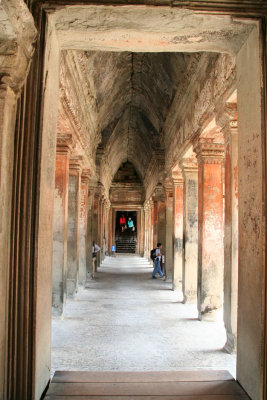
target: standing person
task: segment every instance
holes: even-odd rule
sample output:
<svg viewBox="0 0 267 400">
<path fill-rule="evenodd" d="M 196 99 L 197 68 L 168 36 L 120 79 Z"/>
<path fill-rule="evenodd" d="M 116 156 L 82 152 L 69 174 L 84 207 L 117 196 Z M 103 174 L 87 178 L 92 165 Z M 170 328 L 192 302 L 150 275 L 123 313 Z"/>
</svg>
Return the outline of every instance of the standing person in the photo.
<svg viewBox="0 0 267 400">
<path fill-rule="evenodd" d="M 120 218 L 120 225 L 121 231 L 122 233 L 125 229 L 126 224 L 126 220 L 124 214 L 122 214 Z"/>
<path fill-rule="evenodd" d="M 95 275 L 95 264 L 97 255 L 97 251 L 98 252 L 100 251 L 100 247 L 93 241 L 92 252 L 92 261 L 91 278 L 93 279 Z"/>
<path fill-rule="evenodd" d="M 128 228 L 132 230 L 133 232 L 134 228 L 134 224 L 133 221 L 129 216 L 128 223 Z"/>
<path fill-rule="evenodd" d="M 152 278 L 155 279 L 156 279 L 156 274 L 158 273 L 160 276 L 161 277 L 165 276 L 163 272 L 162 274 L 161 267 L 161 261 L 162 255 L 161 251 L 162 249 L 162 245 L 161 243 L 157 243 L 156 254 L 155 254 L 156 256 L 154 262 L 154 269 L 152 274 Z"/>
</svg>

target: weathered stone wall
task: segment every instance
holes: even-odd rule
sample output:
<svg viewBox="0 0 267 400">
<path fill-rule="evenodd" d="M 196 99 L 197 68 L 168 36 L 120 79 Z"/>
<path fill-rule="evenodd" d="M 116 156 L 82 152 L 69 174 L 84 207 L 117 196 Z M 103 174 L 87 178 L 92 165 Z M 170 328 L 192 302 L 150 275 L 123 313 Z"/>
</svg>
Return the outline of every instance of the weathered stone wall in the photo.
<svg viewBox="0 0 267 400">
<path fill-rule="evenodd" d="M 264 182 L 266 170 L 266 150 L 263 145 L 266 132 L 262 122 L 264 106 L 261 95 L 262 85 L 262 73 L 260 61 L 259 30 L 255 29 L 240 51 L 237 57 L 238 120 L 239 138 L 239 273 L 238 296 L 238 332 L 237 355 L 237 378 L 253 399 L 264 399 L 264 385 L 262 371 L 264 355 L 264 333 L 266 336 L 265 303 L 264 285 L 265 267 L 265 209 L 266 195 Z"/>
<path fill-rule="evenodd" d="M 35 344 L 35 370 L 34 383 L 35 391 L 34 398 L 39 399 L 50 377 L 50 368 L 51 352 L 50 348 L 51 338 L 51 306 L 52 292 L 51 288 L 52 276 L 52 254 L 53 246 L 52 242 L 53 232 L 53 209 L 54 199 L 55 177 L 56 145 L 57 119 L 57 108 L 59 96 L 59 49 L 56 34 L 52 25 L 48 24 L 47 31 L 48 40 L 45 53 L 43 77 L 45 85 L 43 88 L 43 116 L 41 130 L 40 177 L 39 207 L 38 220 L 37 246 L 36 289 Z"/>
<path fill-rule="evenodd" d="M 20 107 L 20 92 L 26 81 L 28 71 L 33 53 L 33 44 L 36 38 L 36 31 L 31 14 L 22 0 L 3 0 L 0 5 L 0 122 L 0 202 L 1 206 L 0 213 L 0 252 L 1 256 L 0 267 L 0 290 L 1 294 L 0 311 L 1 316 L 0 335 L 0 398 L 5 399 L 12 391 L 10 382 L 8 378 L 14 371 L 12 359 L 16 345 L 18 331 L 14 327 L 14 320 L 17 304 L 14 304 L 12 296 L 16 291 L 17 284 L 12 274 L 13 269 L 17 267 L 16 261 L 12 260 L 12 254 L 16 243 L 11 243 L 10 239 L 14 233 L 14 222 L 15 214 L 14 205 L 13 178 L 16 172 L 14 165 L 14 153 L 18 153 L 13 145 L 17 142 L 15 137 L 18 130 L 16 123 L 16 112 Z M 26 294 L 25 304 L 28 299 Z"/>
</svg>

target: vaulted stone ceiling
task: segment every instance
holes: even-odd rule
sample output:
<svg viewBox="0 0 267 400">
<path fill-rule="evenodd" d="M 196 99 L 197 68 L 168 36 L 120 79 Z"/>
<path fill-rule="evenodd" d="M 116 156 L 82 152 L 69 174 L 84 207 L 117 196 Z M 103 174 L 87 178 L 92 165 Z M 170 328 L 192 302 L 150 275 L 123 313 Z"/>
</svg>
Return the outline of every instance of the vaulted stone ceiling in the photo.
<svg viewBox="0 0 267 400">
<path fill-rule="evenodd" d="M 139 53 L 123 52 L 75 51 L 63 51 L 62 63 L 68 64 L 74 79 L 79 78 L 82 87 L 77 91 L 76 96 L 83 105 L 84 115 L 87 111 L 88 116 L 87 133 L 91 138 L 88 149 L 96 148 L 96 145 L 110 162 L 111 179 L 121 164 L 127 160 L 132 162 L 140 175 L 143 179 L 155 149 L 157 151 L 164 150 L 163 126 L 169 110 L 177 90 L 185 79 L 185 73 L 190 62 L 195 59 L 199 60 L 199 54 L 179 53 Z M 65 71 L 61 81 L 62 86 L 67 87 L 68 75 Z M 73 72 L 76 68 L 77 73 Z"/>
<path fill-rule="evenodd" d="M 134 163 L 143 177 L 143 175 L 152 155 L 153 150 L 162 148 L 164 144 L 160 134 L 170 106 L 180 82 L 183 78 L 190 55 L 175 53 L 156 53 L 104 52 L 86 52 L 88 81 L 92 83 L 93 90 L 98 110 L 98 118 L 101 135 L 101 141 L 100 146 L 106 149 L 113 146 L 119 137 L 120 146 L 124 153 L 124 158 L 126 157 Z"/>
<path fill-rule="evenodd" d="M 165 166 L 168 162 L 168 149 L 178 145 L 178 136 L 184 137 L 184 130 L 179 125 L 190 126 L 190 116 L 195 108 L 196 100 L 203 87 L 205 78 L 214 65 L 219 53 L 236 54 L 253 27 L 241 20 L 219 15 L 202 15 L 193 11 L 173 7 L 123 6 L 124 7 L 98 5 L 66 7 L 62 5 L 49 14 L 51 23 L 54 27 L 62 55 L 61 72 L 61 99 L 65 100 L 73 95 L 77 100 L 70 105 L 71 111 L 69 115 L 74 116 L 83 141 L 81 147 L 91 159 L 96 159 L 96 168 L 100 182 L 108 189 L 117 170 L 123 162 L 131 161 L 146 185 L 156 186 L 158 182 L 162 182 Z M 79 119 L 78 102 L 81 106 L 81 117 Z M 183 121 L 181 116 L 186 116 L 187 120 Z"/>
</svg>

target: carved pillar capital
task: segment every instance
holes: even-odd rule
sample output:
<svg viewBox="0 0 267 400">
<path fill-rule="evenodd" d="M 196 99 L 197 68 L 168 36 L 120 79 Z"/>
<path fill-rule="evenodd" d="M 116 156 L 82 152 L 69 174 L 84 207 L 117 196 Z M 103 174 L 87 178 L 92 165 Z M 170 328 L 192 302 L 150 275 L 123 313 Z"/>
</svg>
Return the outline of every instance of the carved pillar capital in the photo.
<svg viewBox="0 0 267 400">
<path fill-rule="evenodd" d="M 57 154 L 63 154 L 67 155 L 71 153 L 73 141 L 72 137 L 72 134 L 66 134 L 62 135 L 58 134 L 57 139 L 57 145 L 56 150 Z"/>
<path fill-rule="evenodd" d="M 89 185 L 91 173 L 89 169 L 83 169 L 81 175 L 81 182 L 83 183 L 87 183 L 89 187 Z"/>
<path fill-rule="evenodd" d="M 199 139 L 195 145 L 194 146 L 194 151 L 196 152 L 198 163 L 199 164 L 205 163 L 206 164 L 223 164 L 224 158 L 224 143 L 215 143 L 210 139 Z"/>
<path fill-rule="evenodd" d="M 227 103 L 220 113 L 218 114 L 216 118 L 218 125 L 220 125 L 222 131 L 224 135 L 225 142 L 228 143 L 230 139 L 230 136 L 236 135 L 238 132 L 238 118 L 237 107 L 237 103 Z"/>
<path fill-rule="evenodd" d="M 193 160 L 193 158 L 183 158 L 180 165 L 181 165 L 182 172 L 184 179 L 186 175 L 192 173 L 196 173 L 198 170 L 198 164 L 196 156 Z"/>
<path fill-rule="evenodd" d="M 82 170 L 83 162 L 83 161 L 82 157 L 78 157 L 80 156 L 76 157 L 71 157 L 70 160 L 69 165 L 70 171 L 70 175 L 80 175 Z"/>
</svg>

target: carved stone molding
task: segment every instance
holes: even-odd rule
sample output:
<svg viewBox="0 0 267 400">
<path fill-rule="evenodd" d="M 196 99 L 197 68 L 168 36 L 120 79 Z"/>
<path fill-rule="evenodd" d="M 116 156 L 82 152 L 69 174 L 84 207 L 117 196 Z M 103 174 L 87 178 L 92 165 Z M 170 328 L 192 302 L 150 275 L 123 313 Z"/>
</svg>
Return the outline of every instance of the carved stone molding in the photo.
<svg viewBox="0 0 267 400">
<path fill-rule="evenodd" d="M 191 115 L 181 114 L 179 104 L 177 105 L 176 110 L 177 115 L 184 115 L 182 120 L 177 120 L 167 134 L 171 136 L 171 145 L 168 152 L 166 154 L 166 167 L 168 171 L 174 163 L 174 160 L 180 158 L 180 153 L 184 143 L 188 143 L 198 136 L 203 129 L 207 121 L 211 120 L 215 114 L 217 109 L 220 109 L 232 92 L 236 81 L 236 61 L 234 56 L 225 54 L 221 54 L 216 60 L 205 81 L 201 90 L 194 101 L 194 110 L 188 109 L 191 113 Z"/>
<path fill-rule="evenodd" d="M 72 134 L 64 134 L 66 135 L 58 136 L 57 137 L 57 146 L 56 150 L 57 154 L 70 154 L 70 153 L 72 149 L 73 141 Z"/>
<path fill-rule="evenodd" d="M 169 178 L 164 181 L 164 186 L 166 197 L 172 197 L 173 193 L 173 182 L 171 178 Z"/>
<path fill-rule="evenodd" d="M 185 174 L 194 173 L 198 171 L 198 164 L 196 156 L 193 160 L 193 158 L 183 158 L 180 164 L 182 169 L 183 175 L 184 176 Z"/>
<path fill-rule="evenodd" d="M 1 39 L 0 44 L 0 72 L 1 82 L 7 84 L 13 89 L 15 93 L 18 93 L 25 82 L 34 50 L 33 46 L 37 37 L 37 33 L 32 15 L 23 0 L 3 0 L 0 6 L 0 18 L 1 22 L 0 27 L 0 35 Z"/>
<path fill-rule="evenodd" d="M 71 157 L 69 163 L 69 171 L 70 175 L 77 175 L 81 173 L 83 166 L 83 161 L 82 157 L 76 157 L 78 158 Z"/>
<path fill-rule="evenodd" d="M 91 174 L 90 169 L 83 169 L 81 175 L 81 181 L 82 183 L 86 183 L 89 184 L 90 180 L 90 178 Z"/>
<path fill-rule="evenodd" d="M 209 164 L 223 164 L 224 160 L 224 144 L 217 143 L 213 143 L 208 140 L 204 141 L 206 142 L 198 141 L 194 147 L 194 151 L 196 152 L 197 156 L 198 163 L 200 164 L 204 163 Z"/>
<path fill-rule="evenodd" d="M 238 133 L 238 122 L 237 117 L 238 119 L 237 110 L 237 103 L 227 103 L 220 113 L 218 113 L 216 119 L 217 123 L 221 126 L 221 129 L 224 135 L 225 143 L 228 143 L 231 135 L 234 135 Z"/>
</svg>

